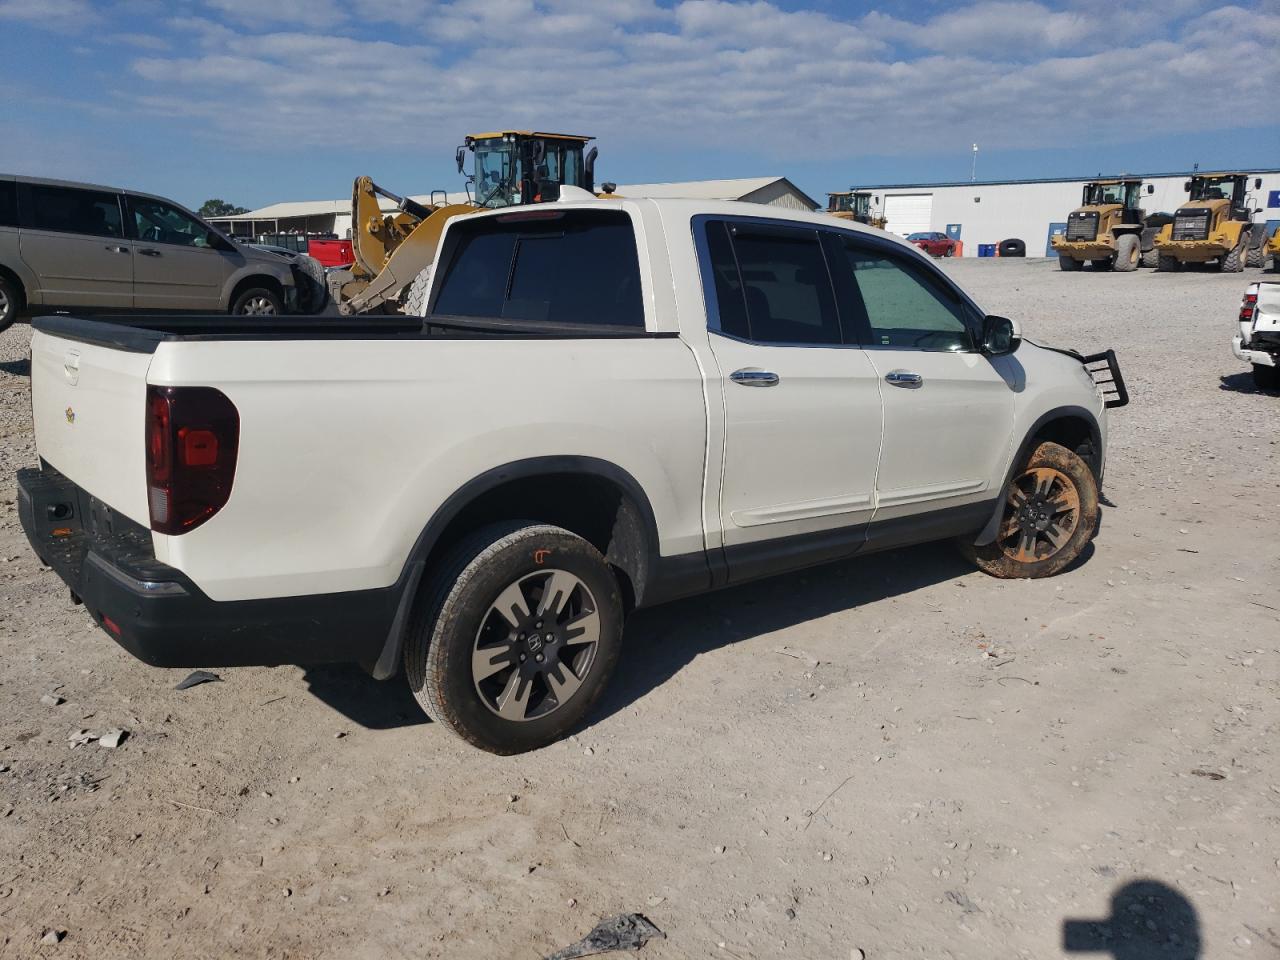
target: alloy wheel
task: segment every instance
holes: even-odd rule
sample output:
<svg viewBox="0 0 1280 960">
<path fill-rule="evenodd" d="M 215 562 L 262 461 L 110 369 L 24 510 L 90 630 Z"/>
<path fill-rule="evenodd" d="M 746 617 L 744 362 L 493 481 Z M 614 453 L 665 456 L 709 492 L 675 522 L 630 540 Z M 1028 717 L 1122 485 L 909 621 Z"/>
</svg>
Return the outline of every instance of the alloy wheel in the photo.
<svg viewBox="0 0 1280 960">
<path fill-rule="evenodd" d="M 275 307 L 271 300 L 265 297 L 258 296 L 246 300 L 241 309 L 242 315 L 275 315 Z"/>
<path fill-rule="evenodd" d="M 1052 557 L 1070 540 L 1080 521 L 1080 497 L 1074 483 L 1065 473 L 1050 467 L 1036 467 L 1027 470 L 1014 479 L 1009 488 L 1004 518 L 997 539 L 1005 555 L 1020 563 L 1032 563 Z"/>
<path fill-rule="evenodd" d="M 552 569 L 524 576 L 504 588 L 482 619 L 473 647 L 472 676 L 476 691 L 487 708 L 503 719 L 519 722 L 541 719 L 563 706 L 575 695 L 595 663 L 601 625 L 597 603 L 589 588 L 579 577 L 565 570 Z"/>
<path fill-rule="evenodd" d="M 0 286 L 0 324 L 5 323 L 10 317 L 11 312 L 14 308 L 14 304 L 2 286 Z"/>
</svg>

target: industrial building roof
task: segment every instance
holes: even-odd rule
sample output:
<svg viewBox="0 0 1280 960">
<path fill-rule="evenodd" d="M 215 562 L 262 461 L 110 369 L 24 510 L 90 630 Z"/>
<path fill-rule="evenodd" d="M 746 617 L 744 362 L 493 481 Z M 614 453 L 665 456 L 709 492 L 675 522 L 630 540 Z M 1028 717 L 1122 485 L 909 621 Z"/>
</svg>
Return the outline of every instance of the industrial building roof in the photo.
<svg viewBox="0 0 1280 960">
<path fill-rule="evenodd" d="M 859 184 L 850 188 L 861 190 L 924 189 L 955 187 L 974 187 L 1055 183 L 1087 182 L 1101 180 L 1136 179 L 1152 180 L 1166 178 L 1189 177 L 1205 173 L 1207 171 L 1172 171 L 1174 172 L 1101 174 L 1070 177 L 1060 177 L 990 180 L 900 183 L 874 184 L 869 185 Z M 1262 175 L 1280 173 L 1280 168 L 1246 168 L 1243 172 L 1253 175 Z"/>
</svg>

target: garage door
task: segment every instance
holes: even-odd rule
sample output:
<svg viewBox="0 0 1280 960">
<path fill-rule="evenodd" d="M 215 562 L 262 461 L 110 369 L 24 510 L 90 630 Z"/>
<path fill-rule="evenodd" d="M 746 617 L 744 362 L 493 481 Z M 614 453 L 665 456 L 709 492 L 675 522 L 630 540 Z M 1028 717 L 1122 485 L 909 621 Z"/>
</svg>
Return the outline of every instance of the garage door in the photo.
<svg viewBox="0 0 1280 960">
<path fill-rule="evenodd" d="M 885 195 L 884 208 L 887 221 L 886 230 L 904 236 L 916 232 L 923 232 L 931 230 L 932 213 L 932 194 L 915 194 L 911 195 Z"/>
</svg>

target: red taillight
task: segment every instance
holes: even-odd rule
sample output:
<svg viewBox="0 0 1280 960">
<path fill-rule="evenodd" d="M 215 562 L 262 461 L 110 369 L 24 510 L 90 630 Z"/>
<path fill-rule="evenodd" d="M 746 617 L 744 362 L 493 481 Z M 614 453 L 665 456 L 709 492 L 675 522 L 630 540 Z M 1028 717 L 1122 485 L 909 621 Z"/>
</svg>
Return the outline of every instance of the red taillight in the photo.
<svg viewBox="0 0 1280 960">
<path fill-rule="evenodd" d="M 1257 294 L 1253 293 L 1246 293 L 1240 308 L 1239 320 L 1242 322 L 1252 322 L 1253 316 L 1256 308 L 1257 298 Z"/>
<path fill-rule="evenodd" d="M 237 409 L 227 397 L 216 389 L 205 387 L 147 387 L 146 458 L 151 529 L 169 535 L 183 534 L 205 522 L 228 502 L 234 478 L 238 448 L 239 420 Z"/>
</svg>

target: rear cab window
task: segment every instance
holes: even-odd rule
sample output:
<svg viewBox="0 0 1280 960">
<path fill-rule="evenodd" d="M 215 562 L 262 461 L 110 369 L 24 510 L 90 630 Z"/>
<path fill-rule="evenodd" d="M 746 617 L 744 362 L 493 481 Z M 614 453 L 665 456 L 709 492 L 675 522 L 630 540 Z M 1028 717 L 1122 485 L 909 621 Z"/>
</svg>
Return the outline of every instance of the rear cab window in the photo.
<svg viewBox="0 0 1280 960">
<path fill-rule="evenodd" d="M 438 268 L 442 273 L 426 320 L 464 319 L 508 321 L 522 332 L 632 334 L 645 332 L 644 304 L 635 234 L 631 218 L 621 210 L 534 210 L 496 216 L 463 219 L 450 224 Z"/>
</svg>

